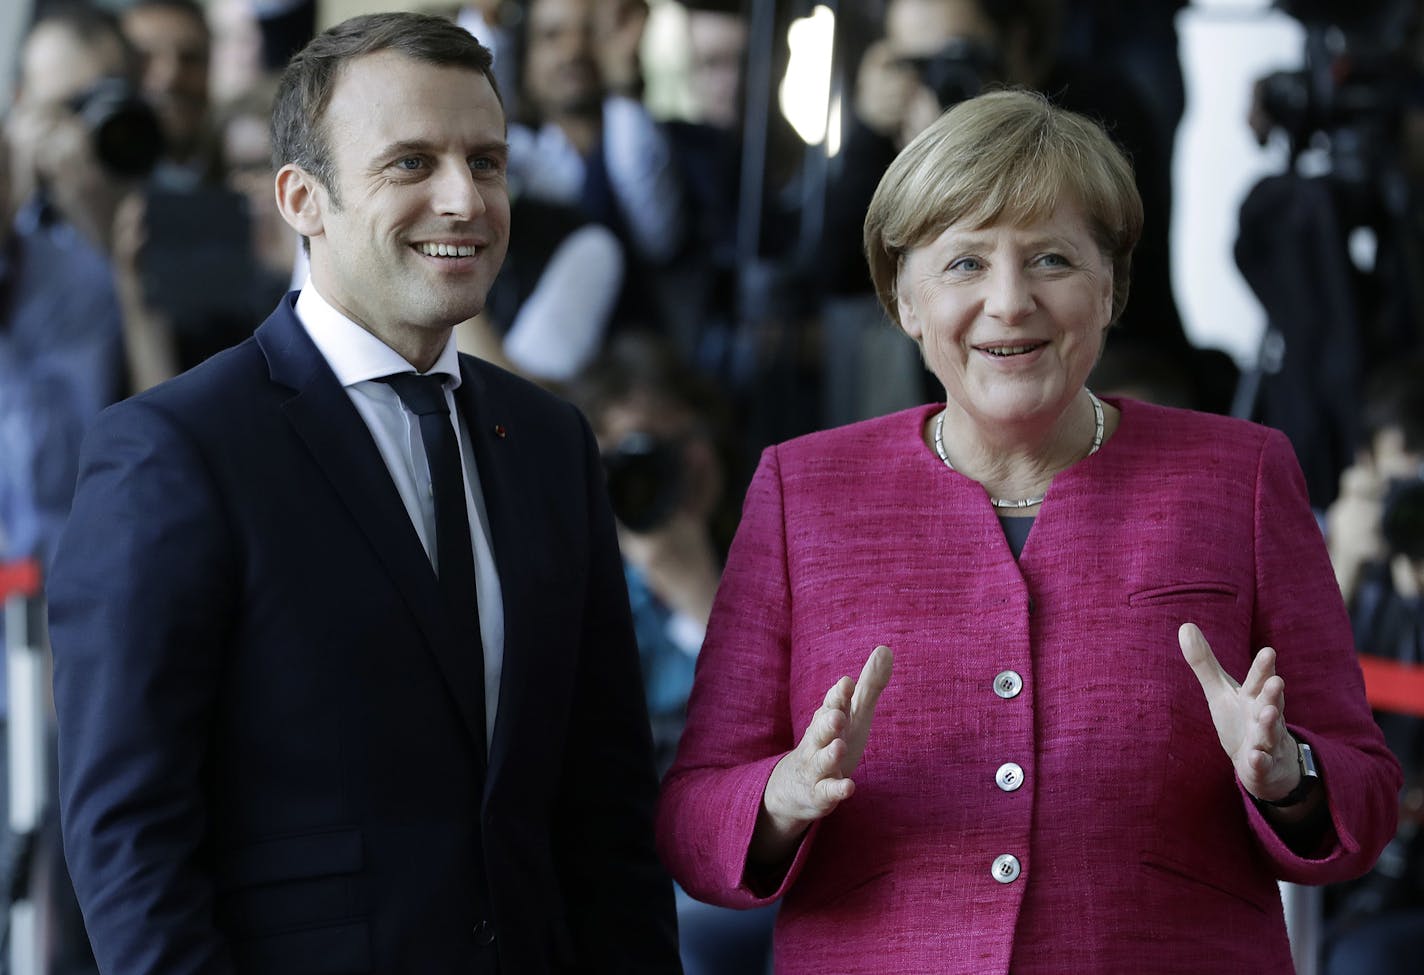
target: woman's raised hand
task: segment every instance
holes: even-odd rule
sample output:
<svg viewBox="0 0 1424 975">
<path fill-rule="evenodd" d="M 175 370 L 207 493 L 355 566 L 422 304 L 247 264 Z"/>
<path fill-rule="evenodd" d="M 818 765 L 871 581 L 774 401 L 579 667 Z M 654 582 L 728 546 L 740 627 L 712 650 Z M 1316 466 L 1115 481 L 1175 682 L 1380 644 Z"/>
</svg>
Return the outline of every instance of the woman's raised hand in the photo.
<svg viewBox="0 0 1424 975">
<path fill-rule="evenodd" d="M 1187 622 L 1179 628 L 1179 641 L 1184 657 L 1191 666 L 1204 691 L 1219 740 L 1232 761 L 1238 778 L 1249 794 L 1263 800 L 1277 800 L 1289 794 L 1299 782 L 1301 773 L 1297 742 L 1287 730 L 1284 718 L 1284 680 L 1275 673 L 1275 651 L 1267 646 L 1257 654 L 1243 683 L 1238 684 L 1221 666 L 1198 626 Z"/>
<path fill-rule="evenodd" d="M 854 792 L 853 775 L 864 753 L 876 705 L 891 676 L 893 655 L 889 647 L 880 645 L 870 654 L 857 681 L 844 676 L 830 688 L 798 745 L 777 763 L 767 783 L 750 851 L 751 860 L 767 865 L 783 861 L 794 849 L 801 836 L 812 823 L 830 813 Z"/>
</svg>

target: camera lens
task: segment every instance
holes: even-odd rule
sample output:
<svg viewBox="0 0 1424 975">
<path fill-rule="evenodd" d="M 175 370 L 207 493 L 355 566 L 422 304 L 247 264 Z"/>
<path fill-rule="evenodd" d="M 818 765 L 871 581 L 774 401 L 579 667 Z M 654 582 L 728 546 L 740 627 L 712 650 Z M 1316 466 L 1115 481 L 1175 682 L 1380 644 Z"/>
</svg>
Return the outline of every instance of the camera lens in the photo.
<svg viewBox="0 0 1424 975">
<path fill-rule="evenodd" d="M 947 108 L 980 94 L 986 84 L 999 78 L 1001 71 L 995 54 L 979 42 L 958 38 L 951 40 L 936 54 L 927 58 L 912 59 L 912 63 L 924 85 L 933 91 L 941 108 Z"/>
<path fill-rule="evenodd" d="M 164 142 L 159 120 L 155 112 L 127 82 L 119 78 L 106 78 L 73 100 L 73 107 L 90 133 L 96 158 L 107 169 L 116 175 L 128 177 L 141 177 L 149 173 L 163 153 Z"/>
<path fill-rule="evenodd" d="M 613 449 L 604 453 L 603 458 L 610 500 L 615 516 L 630 531 L 641 533 L 652 531 L 665 523 L 677 509 L 682 497 L 684 478 L 681 460 L 681 445 L 674 441 L 660 440 L 647 433 L 637 432 L 624 437 Z"/>
</svg>

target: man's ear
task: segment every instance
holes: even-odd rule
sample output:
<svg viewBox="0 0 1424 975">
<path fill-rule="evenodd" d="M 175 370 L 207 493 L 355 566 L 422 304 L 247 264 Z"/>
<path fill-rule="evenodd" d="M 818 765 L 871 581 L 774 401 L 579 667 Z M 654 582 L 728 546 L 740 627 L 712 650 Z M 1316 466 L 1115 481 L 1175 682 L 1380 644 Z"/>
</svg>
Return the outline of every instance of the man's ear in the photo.
<svg viewBox="0 0 1424 975">
<path fill-rule="evenodd" d="M 319 236 L 324 232 L 323 207 L 327 202 L 328 196 L 318 182 L 310 173 L 295 165 L 289 163 L 279 170 L 275 179 L 275 191 L 277 206 L 284 220 L 303 237 L 310 238 Z"/>
</svg>

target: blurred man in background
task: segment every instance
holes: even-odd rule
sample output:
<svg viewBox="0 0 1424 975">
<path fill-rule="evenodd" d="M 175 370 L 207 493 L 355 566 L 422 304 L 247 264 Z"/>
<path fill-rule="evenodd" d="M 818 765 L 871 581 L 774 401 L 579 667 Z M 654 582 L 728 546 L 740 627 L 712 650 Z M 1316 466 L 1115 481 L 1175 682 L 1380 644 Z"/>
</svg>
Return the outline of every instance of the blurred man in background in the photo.
<svg viewBox="0 0 1424 975">
<path fill-rule="evenodd" d="M 155 176 L 161 183 L 188 187 L 204 178 L 207 164 L 203 151 L 208 133 L 210 34 L 203 8 L 194 0 L 134 0 L 121 13 L 122 30 L 140 56 L 142 91 L 161 116 L 166 145 L 165 159 Z"/>
</svg>

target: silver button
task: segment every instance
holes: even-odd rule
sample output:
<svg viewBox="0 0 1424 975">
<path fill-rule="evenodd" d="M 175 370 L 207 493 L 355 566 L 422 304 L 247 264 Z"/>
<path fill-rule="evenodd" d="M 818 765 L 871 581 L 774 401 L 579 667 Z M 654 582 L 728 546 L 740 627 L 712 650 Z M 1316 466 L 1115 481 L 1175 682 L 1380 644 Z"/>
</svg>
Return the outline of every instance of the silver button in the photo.
<svg viewBox="0 0 1424 975">
<path fill-rule="evenodd" d="M 995 880 L 1004 884 L 1013 882 L 1020 876 L 1021 870 L 1020 864 L 1016 857 L 1010 854 L 1004 854 L 997 857 L 993 862 L 991 872 Z"/>
<path fill-rule="evenodd" d="M 998 768 L 995 778 L 996 783 L 1001 790 L 1007 792 L 1015 791 L 1020 788 L 1024 780 L 1023 770 L 1018 764 L 1010 762 L 1002 765 Z"/>
<path fill-rule="evenodd" d="M 1009 699 L 1017 696 L 1022 689 L 1023 683 L 1021 676 L 1013 670 L 1005 670 L 996 675 L 993 682 L 994 693 L 1001 698 Z"/>
</svg>

